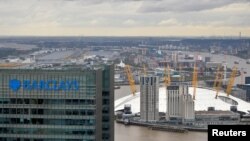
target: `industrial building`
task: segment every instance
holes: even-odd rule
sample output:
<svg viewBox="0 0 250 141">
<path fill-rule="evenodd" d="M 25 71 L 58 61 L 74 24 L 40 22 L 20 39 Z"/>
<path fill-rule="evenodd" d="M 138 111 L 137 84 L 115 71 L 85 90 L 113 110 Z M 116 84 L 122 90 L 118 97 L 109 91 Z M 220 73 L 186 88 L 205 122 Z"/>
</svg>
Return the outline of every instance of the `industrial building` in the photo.
<svg viewBox="0 0 250 141">
<path fill-rule="evenodd" d="M 140 112 L 141 120 L 144 121 L 158 121 L 159 119 L 159 78 L 156 76 L 141 76 L 140 79 L 140 84 L 141 96 L 140 103 L 141 107 L 140 108 Z"/>
<path fill-rule="evenodd" d="M 166 108 L 167 106 L 166 113 L 166 119 L 169 120 L 175 120 L 181 122 L 190 122 L 194 121 L 194 102 L 191 95 L 189 94 L 188 93 L 188 86 L 186 85 L 181 85 L 177 86 L 167 86 L 166 95 Z"/>
<path fill-rule="evenodd" d="M 61 69 L 51 68 L 46 70 L 44 69 L 0 69 L 0 141 L 102 141 L 114 141 L 114 107 L 113 103 L 114 99 L 114 67 L 110 63 L 86 68 L 82 66 Z"/>
</svg>

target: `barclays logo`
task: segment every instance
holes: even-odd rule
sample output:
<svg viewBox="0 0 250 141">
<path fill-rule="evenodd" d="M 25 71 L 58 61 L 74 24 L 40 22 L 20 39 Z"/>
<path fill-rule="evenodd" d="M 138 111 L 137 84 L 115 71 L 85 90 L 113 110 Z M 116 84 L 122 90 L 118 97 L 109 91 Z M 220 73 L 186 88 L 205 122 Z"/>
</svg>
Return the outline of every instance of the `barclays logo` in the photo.
<svg viewBox="0 0 250 141">
<path fill-rule="evenodd" d="M 25 80 L 21 81 L 16 79 L 13 79 L 9 81 L 9 88 L 15 92 L 17 91 L 21 88 L 23 88 L 23 90 L 37 90 L 54 91 L 59 91 L 61 90 L 66 91 L 73 90 L 77 91 L 79 89 L 79 85 L 77 81 L 76 80 L 70 81 L 64 81 L 48 80 L 46 81 L 42 80 L 38 81 L 34 80 Z"/>
<path fill-rule="evenodd" d="M 9 87 L 14 91 L 15 91 L 19 90 L 21 86 L 21 82 L 18 80 L 14 79 L 9 82 Z"/>
</svg>

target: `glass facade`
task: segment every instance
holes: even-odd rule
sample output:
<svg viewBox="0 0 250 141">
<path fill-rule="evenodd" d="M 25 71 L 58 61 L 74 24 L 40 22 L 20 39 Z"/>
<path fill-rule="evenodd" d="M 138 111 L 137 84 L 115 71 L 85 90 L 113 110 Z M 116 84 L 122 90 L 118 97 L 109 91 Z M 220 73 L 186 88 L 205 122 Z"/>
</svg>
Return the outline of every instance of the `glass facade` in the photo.
<svg viewBox="0 0 250 141">
<path fill-rule="evenodd" d="M 250 77 L 245 77 L 245 84 L 250 84 Z"/>
<path fill-rule="evenodd" d="M 114 136 L 111 134 L 114 134 L 114 112 L 114 84 L 113 86 L 114 78 L 113 67 L 108 67 L 106 66 L 102 74 L 102 81 L 103 79 L 102 86 L 102 100 L 103 98 L 102 105 L 103 103 L 102 112 L 102 140 L 105 141 L 114 141 Z"/>
<path fill-rule="evenodd" d="M 88 71 L 76 70 L 4 70 L 0 70 L 0 141 L 98 141 L 103 140 L 112 141 L 114 134 L 113 127 L 113 111 L 111 112 L 112 107 L 111 94 L 113 95 L 113 89 L 110 89 L 113 84 L 113 80 L 108 78 L 112 72 L 112 66 L 106 66 L 104 70 L 101 69 Z M 69 83 L 71 81 L 77 82 L 77 88 L 73 88 L 74 86 Z M 11 84 L 10 80 L 18 80 L 18 83 Z M 41 81 L 47 82 L 43 88 Z M 30 81 L 27 85 L 26 81 Z M 25 87 L 29 87 L 29 89 L 25 89 Z M 50 89 L 42 89 L 46 87 Z M 17 87 L 17 91 L 13 89 Z M 63 88 L 68 87 L 68 89 Z"/>
</svg>

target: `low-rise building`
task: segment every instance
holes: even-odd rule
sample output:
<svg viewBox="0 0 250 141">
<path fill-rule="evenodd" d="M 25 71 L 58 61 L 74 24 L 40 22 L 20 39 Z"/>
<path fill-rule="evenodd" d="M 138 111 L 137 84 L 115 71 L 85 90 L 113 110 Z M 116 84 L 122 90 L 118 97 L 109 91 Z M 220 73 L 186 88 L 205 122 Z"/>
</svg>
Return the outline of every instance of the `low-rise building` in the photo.
<svg viewBox="0 0 250 141">
<path fill-rule="evenodd" d="M 195 114 L 195 124 L 200 125 L 213 125 L 222 124 L 235 124 L 239 123 L 240 119 L 240 114 L 230 111 L 213 110 L 209 110 L 207 111 L 196 111 Z"/>
</svg>

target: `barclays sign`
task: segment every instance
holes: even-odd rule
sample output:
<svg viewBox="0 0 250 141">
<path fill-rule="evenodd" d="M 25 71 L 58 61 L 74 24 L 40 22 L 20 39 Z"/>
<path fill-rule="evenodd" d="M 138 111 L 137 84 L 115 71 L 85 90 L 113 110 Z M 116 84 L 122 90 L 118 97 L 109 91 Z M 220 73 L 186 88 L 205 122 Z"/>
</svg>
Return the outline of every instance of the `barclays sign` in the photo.
<svg viewBox="0 0 250 141">
<path fill-rule="evenodd" d="M 66 91 L 72 91 L 72 90 L 76 91 L 80 88 L 79 87 L 78 81 L 75 80 L 71 81 L 64 81 L 48 80 L 44 81 L 46 80 L 35 81 L 37 80 L 25 80 L 21 81 L 16 79 L 13 79 L 9 81 L 9 88 L 14 91 L 18 91 L 21 88 L 23 88 L 23 90 L 36 90 L 53 91 L 61 91 L 59 90 Z"/>
</svg>

